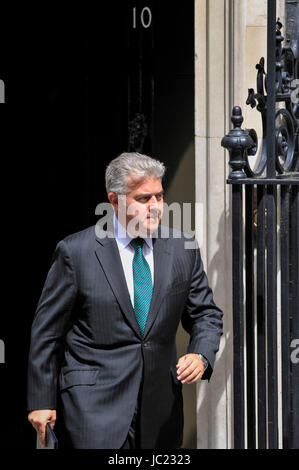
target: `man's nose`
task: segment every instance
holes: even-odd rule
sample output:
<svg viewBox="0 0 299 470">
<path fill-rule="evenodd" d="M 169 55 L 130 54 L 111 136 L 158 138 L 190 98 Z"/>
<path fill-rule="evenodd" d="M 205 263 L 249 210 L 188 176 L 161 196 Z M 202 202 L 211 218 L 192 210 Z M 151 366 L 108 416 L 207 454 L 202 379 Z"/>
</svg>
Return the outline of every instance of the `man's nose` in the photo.
<svg viewBox="0 0 299 470">
<path fill-rule="evenodd" d="M 148 206 L 148 212 L 156 214 L 158 212 L 159 208 L 159 206 L 157 198 L 154 195 L 150 200 Z"/>
<path fill-rule="evenodd" d="M 149 205 L 150 209 L 153 208 L 158 208 L 158 201 L 156 197 L 157 196 L 152 196 L 150 200 L 149 201 Z"/>
</svg>

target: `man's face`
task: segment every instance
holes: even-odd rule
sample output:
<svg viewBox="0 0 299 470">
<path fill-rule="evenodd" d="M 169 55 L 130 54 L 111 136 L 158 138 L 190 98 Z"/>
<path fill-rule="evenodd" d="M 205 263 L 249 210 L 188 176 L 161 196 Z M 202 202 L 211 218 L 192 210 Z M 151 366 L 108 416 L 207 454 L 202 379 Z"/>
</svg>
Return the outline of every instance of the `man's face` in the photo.
<svg viewBox="0 0 299 470">
<path fill-rule="evenodd" d="M 138 184 L 134 183 L 134 179 L 129 177 L 128 182 L 128 186 L 130 189 L 125 198 L 120 195 L 117 199 L 117 204 L 113 204 L 120 222 L 125 225 L 128 231 L 131 235 L 144 237 L 148 236 L 157 229 L 163 214 L 163 190 L 161 182 L 159 178 L 150 178 Z M 108 199 L 112 202 L 110 198 Z"/>
</svg>

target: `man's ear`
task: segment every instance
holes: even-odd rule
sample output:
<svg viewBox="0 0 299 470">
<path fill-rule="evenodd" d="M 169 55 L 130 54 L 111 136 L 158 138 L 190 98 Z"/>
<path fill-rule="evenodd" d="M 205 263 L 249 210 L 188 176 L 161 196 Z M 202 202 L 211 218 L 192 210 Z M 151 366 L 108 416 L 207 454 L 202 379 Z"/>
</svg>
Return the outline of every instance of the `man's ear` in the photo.
<svg viewBox="0 0 299 470">
<path fill-rule="evenodd" d="M 108 195 L 108 199 L 111 204 L 116 211 L 118 210 L 118 195 L 114 192 L 109 192 Z"/>
</svg>

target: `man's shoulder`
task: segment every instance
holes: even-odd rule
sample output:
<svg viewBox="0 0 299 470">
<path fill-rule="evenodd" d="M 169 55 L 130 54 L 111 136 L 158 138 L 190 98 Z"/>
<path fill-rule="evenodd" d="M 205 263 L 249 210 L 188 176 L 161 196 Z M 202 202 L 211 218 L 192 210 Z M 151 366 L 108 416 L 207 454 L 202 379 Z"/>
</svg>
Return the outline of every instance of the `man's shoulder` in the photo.
<svg viewBox="0 0 299 470">
<path fill-rule="evenodd" d="M 190 234 L 182 231 L 175 228 L 170 228 L 166 226 L 161 225 L 160 234 L 160 239 L 166 239 L 165 248 L 167 250 L 167 246 L 172 249 L 172 253 L 173 253 L 175 257 L 180 257 L 194 259 L 195 254 L 199 251 L 199 246 L 196 238 L 194 234 Z"/>
<path fill-rule="evenodd" d="M 194 234 L 190 234 L 182 231 L 178 229 L 169 227 L 161 224 L 159 227 L 158 232 L 154 234 L 154 238 L 164 239 L 169 241 L 170 243 L 174 243 L 177 247 L 182 246 L 190 248 L 198 248 L 198 243 Z M 92 225 L 80 231 L 70 234 L 61 240 L 65 244 L 70 247 L 76 247 L 81 246 L 92 243 L 98 238 L 107 237 L 107 231 L 99 230 L 96 225 Z"/>
<path fill-rule="evenodd" d="M 78 244 L 82 245 L 83 244 L 87 242 L 89 242 L 95 239 L 95 225 L 91 226 L 77 232 L 70 234 L 63 239 L 62 242 L 63 242 L 69 246 L 74 246 Z"/>
</svg>

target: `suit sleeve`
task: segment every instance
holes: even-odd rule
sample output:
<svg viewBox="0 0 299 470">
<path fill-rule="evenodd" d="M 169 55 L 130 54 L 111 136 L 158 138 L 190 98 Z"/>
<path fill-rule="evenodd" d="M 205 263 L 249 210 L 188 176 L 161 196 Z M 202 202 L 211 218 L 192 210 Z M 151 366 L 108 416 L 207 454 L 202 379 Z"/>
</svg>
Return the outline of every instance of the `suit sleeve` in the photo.
<svg viewBox="0 0 299 470">
<path fill-rule="evenodd" d="M 56 409 L 57 391 L 57 380 L 59 372 L 64 335 L 68 330 L 70 326 L 71 315 L 76 296 L 76 282 L 75 275 L 66 243 L 62 240 L 56 247 L 52 260 L 51 267 L 48 273 L 42 293 L 38 304 L 31 331 L 31 339 L 28 366 L 27 399 L 28 410 L 43 409 Z"/>
<path fill-rule="evenodd" d="M 182 324 L 184 328 L 190 335 L 190 340 L 187 353 L 194 353 L 201 354 L 207 359 L 209 364 L 203 375 L 203 379 L 209 379 L 212 373 L 215 360 L 215 355 L 219 348 L 220 338 L 222 334 L 222 319 L 223 313 L 214 303 L 212 290 L 209 286 L 207 277 L 204 270 L 199 248 L 197 247 L 195 251 L 195 260 L 192 275 L 192 279 L 187 300 L 185 306 L 182 317 Z"/>
</svg>

